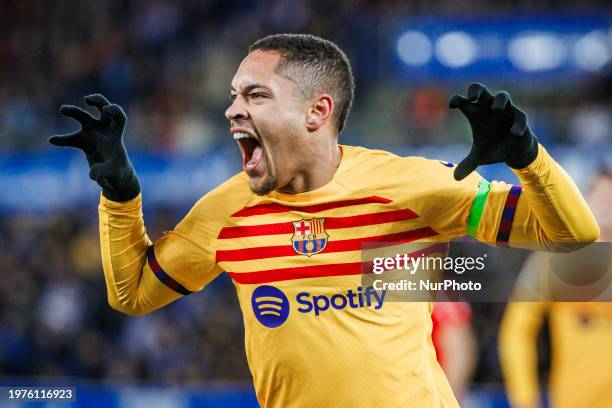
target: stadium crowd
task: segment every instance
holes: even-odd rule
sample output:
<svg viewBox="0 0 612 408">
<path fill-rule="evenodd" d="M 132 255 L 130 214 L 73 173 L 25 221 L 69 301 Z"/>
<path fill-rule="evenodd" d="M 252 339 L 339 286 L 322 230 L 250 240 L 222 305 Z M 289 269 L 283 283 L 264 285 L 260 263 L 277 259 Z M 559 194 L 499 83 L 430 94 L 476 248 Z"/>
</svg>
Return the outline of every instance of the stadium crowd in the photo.
<svg viewBox="0 0 612 408">
<path fill-rule="evenodd" d="M 0 285 L 0 372 L 4 375 L 68 376 L 111 380 L 151 380 L 183 383 L 216 379 L 247 379 L 249 374 L 244 355 L 242 320 L 230 279 L 219 279 L 202 293 L 180 301 L 157 313 L 139 318 L 128 318 L 110 309 L 106 300 L 103 274 L 101 270 L 97 229 L 91 209 L 81 209 L 44 218 L 27 216 L 0 217 L 0 268 L 7 272 Z M 156 211 L 149 233 L 159 237 L 161 224 L 176 222 L 168 211 Z"/>
<path fill-rule="evenodd" d="M 249 43 L 266 33 L 281 31 L 313 32 L 337 42 L 350 56 L 357 82 L 356 106 L 343 139 L 346 143 L 376 146 L 443 144 L 467 141 L 461 119 L 448 116 L 447 96 L 464 87 L 463 83 L 454 88 L 406 83 L 405 89 L 389 81 L 392 64 L 387 54 L 394 48 L 384 39 L 393 16 L 411 16 L 420 13 L 450 13 L 467 16 L 484 12 L 483 2 L 477 0 L 416 2 L 346 0 L 335 2 L 313 1 L 235 1 L 229 7 L 222 1 L 193 2 L 184 0 L 160 1 L 50 2 L 32 1 L 2 1 L 0 19 L 0 150 L 36 150 L 48 148 L 45 135 L 71 130 L 74 125 L 55 113 L 61 103 L 79 103 L 84 95 L 103 90 L 107 97 L 125 107 L 129 118 L 127 143 L 132 148 L 162 151 L 203 151 L 225 143 L 228 134 L 223 112 L 227 106 L 228 84 Z M 598 143 L 607 136 L 612 123 L 606 104 L 595 92 L 579 93 L 577 84 L 567 84 L 561 95 L 544 82 L 523 87 L 513 84 L 513 94 L 529 112 L 541 140 Z M 508 0 L 487 5 L 485 10 L 516 13 L 550 7 L 550 1 Z M 587 10 L 606 2 L 586 1 L 554 1 L 554 7 Z M 499 78 L 491 86 L 500 86 L 512 78 Z M 577 133 L 576 128 L 589 129 L 589 134 Z"/>
</svg>

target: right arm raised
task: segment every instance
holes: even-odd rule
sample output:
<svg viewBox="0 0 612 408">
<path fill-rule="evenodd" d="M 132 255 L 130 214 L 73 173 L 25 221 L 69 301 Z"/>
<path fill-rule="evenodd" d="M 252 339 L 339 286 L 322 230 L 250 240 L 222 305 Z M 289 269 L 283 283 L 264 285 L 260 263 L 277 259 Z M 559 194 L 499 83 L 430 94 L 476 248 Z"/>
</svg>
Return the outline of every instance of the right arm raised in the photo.
<svg viewBox="0 0 612 408">
<path fill-rule="evenodd" d="M 172 232 L 166 233 L 154 246 L 146 235 L 141 206 L 140 185 L 123 143 L 123 135 L 127 118 L 121 107 L 111 103 L 101 94 L 86 96 L 84 102 L 99 109 L 100 117 L 96 118 L 81 108 L 71 105 L 63 105 L 60 109 L 61 113 L 78 121 L 82 129 L 71 134 L 51 137 L 48 142 L 58 146 L 68 146 L 80 149 L 85 153 L 90 169 L 89 176 L 103 188 L 99 208 L 102 257 L 109 302 L 113 308 L 131 315 L 140 315 L 161 307 L 179 297 L 200 289 L 220 272 L 215 262 L 213 248 L 216 224 L 200 216 L 208 211 L 192 211 Z"/>
</svg>

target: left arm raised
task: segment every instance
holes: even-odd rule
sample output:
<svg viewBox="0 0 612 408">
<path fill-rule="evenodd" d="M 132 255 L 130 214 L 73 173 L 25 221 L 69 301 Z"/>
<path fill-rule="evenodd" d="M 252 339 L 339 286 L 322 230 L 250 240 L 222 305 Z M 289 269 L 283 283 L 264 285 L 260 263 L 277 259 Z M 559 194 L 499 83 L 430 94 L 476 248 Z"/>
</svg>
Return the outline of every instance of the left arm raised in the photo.
<svg viewBox="0 0 612 408">
<path fill-rule="evenodd" d="M 515 187 L 511 188 L 503 206 L 499 226 L 493 238 L 492 231 L 496 226 L 492 219 L 487 220 L 482 236 L 473 235 L 486 242 L 510 242 L 517 246 L 526 243 L 544 244 L 544 249 L 566 250 L 577 249 L 582 245 L 596 241 L 599 235 L 599 228 L 588 206 L 572 179 L 548 154 L 539 143 L 529 127 L 526 114 L 513 103 L 509 93 L 501 90 L 494 97 L 483 84 L 474 83 L 469 86 L 467 97 L 453 95 L 449 101 L 449 106 L 460 110 L 467 118 L 472 130 L 473 143 L 469 155 L 454 169 L 455 180 L 463 180 L 480 165 L 505 162 L 517 175 L 523 187 L 522 191 Z M 491 188 L 491 197 L 494 205 L 492 211 L 497 217 L 500 207 L 494 196 L 499 193 Z"/>
</svg>

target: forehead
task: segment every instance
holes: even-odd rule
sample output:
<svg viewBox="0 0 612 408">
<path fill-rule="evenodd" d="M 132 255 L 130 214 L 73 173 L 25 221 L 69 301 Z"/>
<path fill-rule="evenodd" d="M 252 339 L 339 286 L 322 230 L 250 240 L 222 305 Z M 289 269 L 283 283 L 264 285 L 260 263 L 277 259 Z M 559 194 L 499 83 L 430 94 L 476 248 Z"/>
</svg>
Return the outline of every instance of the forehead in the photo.
<svg viewBox="0 0 612 408">
<path fill-rule="evenodd" d="M 240 65 L 231 83 L 232 88 L 238 91 L 254 84 L 260 84 L 272 88 L 285 85 L 292 82 L 287 77 L 277 74 L 276 69 L 281 57 L 281 53 L 274 51 L 268 51 L 256 50 L 246 56 Z"/>
</svg>

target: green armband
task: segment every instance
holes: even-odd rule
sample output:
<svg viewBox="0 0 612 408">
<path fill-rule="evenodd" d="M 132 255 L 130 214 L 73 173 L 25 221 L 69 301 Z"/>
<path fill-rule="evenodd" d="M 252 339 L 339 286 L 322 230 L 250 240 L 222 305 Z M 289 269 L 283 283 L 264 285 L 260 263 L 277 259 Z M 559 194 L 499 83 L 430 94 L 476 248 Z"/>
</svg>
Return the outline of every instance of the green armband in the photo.
<svg viewBox="0 0 612 408">
<path fill-rule="evenodd" d="M 466 234 L 475 238 L 477 237 L 478 226 L 479 226 L 484 210 L 485 203 L 490 190 L 490 184 L 486 179 L 482 178 L 479 183 L 477 193 L 472 206 L 468 223 L 467 227 Z"/>
</svg>

